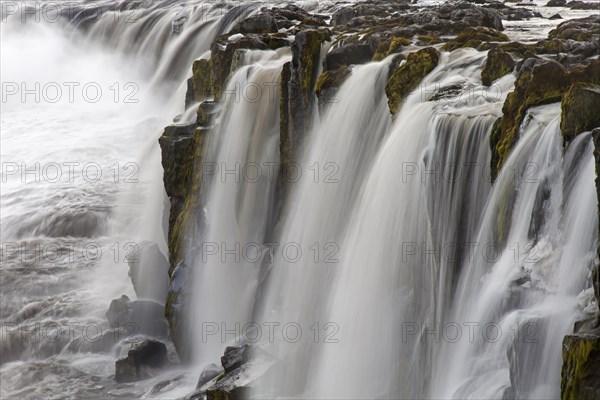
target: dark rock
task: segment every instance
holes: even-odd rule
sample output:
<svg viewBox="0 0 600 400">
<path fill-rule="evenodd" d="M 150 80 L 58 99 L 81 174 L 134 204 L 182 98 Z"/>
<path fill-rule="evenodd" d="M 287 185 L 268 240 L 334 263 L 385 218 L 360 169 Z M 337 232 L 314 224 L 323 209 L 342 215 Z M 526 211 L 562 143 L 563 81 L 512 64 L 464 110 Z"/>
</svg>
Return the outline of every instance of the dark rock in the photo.
<svg viewBox="0 0 600 400">
<path fill-rule="evenodd" d="M 138 299 L 143 299 L 152 300 L 161 303 L 165 302 L 169 284 L 169 278 L 168 274 L 169 268 L 169 262 L 159 249 L 157 244 L 152 242 L 145 241 L 140 243 L 137 251 L 128 257 L 129 275 L 132 281 Z"/>
<path fill-rule="evenodd" d="M 214 124 L 224 105 L 220 102 L 210 101 L 204 101 L 199 105 L 197 113 L 197 118 L 196 123 L 201 126 L 206 127 L 212 127 Z"/>
<path fill-rule="evenodd" d="M 357 44 L 359 45 L 350 45 L 336 48 L 332 50 L 326 55 L 325 62 L 325 69 L 330 70 L 343 66 L 355 64 L 362 64 L 371 61 L 373 55 L 373 51 L 369 45 Z"/>
<path fill-rule="evenodd" d="M 196 388 L 199 389 L 206 384 L 223 373 L 223 368 L 220 367 L 214 364 L 210 364 L 201 372 Z"/>
<path fill-rule="evenodd" d="M 339 88 L 351 72 L 349 67 L 344 65 L 337 69 L 323 72 L 319 77 L 316 84 L 315 91 L 319 101 L 319 107 L 320 113 L 324 111 L 327 104 L 330 104 L 334 99 L 334 97 Z"/>
<path fill-rule="evenodd" d="M 549 32 L 549 38 L 554 39 L 569 39 L 579 41 L 593 41 L 597 42 L 600 38 L 600 15 L 594 15 L 589 17 L 577 19 L 568 20 L 560 24 L 554 29 Z"/>
<path fill-rule="evenodd" d="M 430 47 L 411 53 L 410 53 L 405 63 L 396 69 L 391 75 L 386 85 L 385 90 L 388 100 L 390 111 L 394 116 L 398 111 L 400 106 L 408 95 L 417 88 L 423 78 L 433 70 L 437 66 L 439 59 L 439 54 L 434 48 Z"/>
<path fill-rule="evenodd" d="M 169 362 L 167 354 L 167 349 L 165 344 L 155 340 L 145 340 L 134 345 L 125 358 L 117 360 L 115 364 L 115 380 L 118 382 L 132 382 L 148 378 L 156 375 L 155 370 L 166 366 Z"/>
<path fill-rule="evenodd" d="M 276 32 L 279 28 L 275 19 L 271 14 L 266 12 L 264 13 L 260 13 L 246 18 L 240 22 L 237 26 L 232 29 L 231 33 L 263 33 Z"/>
<path fill-rule="evenodd" d="M 182 260 L 174 269 L 171 275 L 171 286 L 170 286 L 165 307 L 165 315 L 169 325 L 170 336 L 176 348 L 180 358 L 183 362 L 187 362 L 191 361 L 189 350 L 191 343 L 186 342 L 189 336 L 187 334 L 189 325 L 189 321 L 183 316 L 187 314 L 186 304 L 189 304 L 187 297 L 189 289 L 190 275 L 189 268 Z"/>
<path fill-rule="evenodd" d="M 458 48 L 471 47 L 479 49 L 483 42 L 506 42 L 509 40 L 506 35 L 494 29 L 481 27 L 469 28 L 459 34 L 456 38 L 451 40 L 441 48 L 446 51 L 452 51 Z"/>
<path fill-rule="evenodd" d="M 600 333 L 592 333 L 582 334 L 566 335 L 562 342 L 563 350 L 563 362 L 561 376 L 561 399 L 595 399 L 600 398 Z"/>
<path fill-rule="evenodd" d="M 566 0 L 550 0 L 546 5 L 546 7 L 563 7 L 567 4 Z"/>
<path fill-rule="evenodd" d="M 114 328 L 127 328 L 135 331 L 135 333 L 139 333 L 157 337 L 168 337 L 168 327 L 167 322 L 164 316 L 164 306 L 158 303 L 147 300 L 140 300 L 130 301 L 128 297 L 124 295 L 120 298 L 112 301 L 106 314 L 110 326 Z"/>
<path fill-rule="evenodd" d="M 214 92 L 211 63 L 208 59 L 195 60 L 192 66 L 192 76 L 188 81 L 188 87 L 186 95 L 186 101 L 185 106 L 187 108 L 196 102 L 199 102 L 209 97 L 213 96 Z"/>
<path fill-rule="evenodd" d="M 576 10 L 600 10 L 600 3 L 596 2 L 571 1 L 565 5 L 565 6 L 571 9 Z"/>
<path fill-rule="evenodd" d="M 343 7 L 337 11 L 332 15 L 331 22 L 332 26 L 344 25 L 357 16 L 356 11 L 351 7 Z"/>
<path fill-rule="evenodd" d="M 494 48 L 489 51 L 485 63 L 481 72 L 482 83 L 487 86 L 489 86 L 496 80 L 513 71 L 516 63 L 511 55 L 500 48 Z"/>
<path fill-rule="evenodd" d="M 572 85 L 563 96 L 561 104 L 562 113 L 561 114 L 561 129 L 565 142 L 569 143 L 580 133 L 591 130 L 600 126 L 600 86 L 581 82 Z"/>
<path fill-rule="evenodd" d="M 492 143 L 492 173 L 494 178 L 509 155 L 518 137 L 518 130 L 525 116 L 527 108 L 559 101 L 564 91 L 569 85 L 568 71 L 559 63 L 552 61 L 530 58 L 520 65 L 519 74 L 515 84 L 515 90 L 507 95 L 503 108 L 503 115 L 499 128 L 501 134 L 492 136 L 498 139 L 497 143 Z"/>
<path fill-rule="evenodd" d="M 549 17 L 548 19 L 552 20 L 556 20 L 563 19 L 561 15 L 557 13 L 558 14 L 555 14 Z"/>
<path fill-rule="evenodd" d="M 226 347 L 224 354 L 221 358 L 221 363 L 226 374 L 230 372 L 244 364 L 250 360 L 251 352 L 251 346 L 247 344 L 240 346 L 232 346 Z"/>
<path fill-rule="evenodd" d="M 380 61 L 386 58 L 392 54 L 401 51 L 404 46 L 408 46 L 412 44 L 411 40 L 401 37 L 396 37 L 394 36 L 384 41 L 379 44 L 375 53 L 372 57 L 373 61 Z M 431 42 L 436 42 L 436 39 L 432 38 L 428 38 L 430 39 L 426 44 L 434 44 Z"/>
</svg>

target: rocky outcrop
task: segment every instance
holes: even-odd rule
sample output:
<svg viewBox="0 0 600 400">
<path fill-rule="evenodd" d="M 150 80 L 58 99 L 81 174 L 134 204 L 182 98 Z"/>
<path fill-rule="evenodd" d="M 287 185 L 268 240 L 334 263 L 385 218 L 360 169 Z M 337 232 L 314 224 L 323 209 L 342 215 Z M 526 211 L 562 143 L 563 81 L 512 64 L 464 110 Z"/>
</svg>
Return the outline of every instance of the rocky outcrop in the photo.
<svg viewBox="0 0 600 400">
<path fill-rule="evenodd" d="M 159 370 L 169 364 L 169 360 L 167 354 L 167 348 L 165 344 L 155 340 L 144 340 L 133 345 L 126 357 L 116 361 L 115 366 L 115 380 L 118 382 L 134 382 L 156 376 Z"/>
<path fill-rule="evenodd" d="M 506 52 L 500 48 L 494 48 L 489 51 L 485 63 L 481 72 L 482 83 L 487 86 L 489 86 L 496 80 L 504 76 L 513 71 L 516 63 L 511 54 Z"/>
<path fill-rule="evenodd" d="M 531 107 L 561 101 L 564 94 L 572 84 L 582 82 L 597 83 L 600 77 L 597 73 L 600 66 L 600 60 L 593 60 L 585 66 L 577 66 L 568 70 L 561 64 L 555 61 L 536 58 L 527 58 L 518 65 L 518 74 L 514 91 L 508 94 L 502 110 L 503 114 L 501 121 L 496 127 L 491 136 L 492 162 L 491 167 L 494 180 L 511 151 L 518 138 L 518 131 L 527 111 Z"/>
<path fill-rule="evenodd" d="M 322 73 L 319 77 L 316 84 L 315 90 L 319 103 L 319 111 L 323 113 L 327 105 L 334 101 L 335 95 L 341 85 L 350 74 L 352 69 L 345 65 L 333 70 L 328 70 Z"/>
<path fill-rule="evenodd" d="M 434 48 L 428 47 L 408 55 L 406 62 L 396 69 L 391 75 L 386 85 L 385 90 L 388 100 L 389 107 L 393 116 L 397 113 L 401 105 L 409 94 L 417 88 L 424 77 L 428 74 L 437 66 L 439 59 L 439 54 Z"/>
<path fill-rule="evenodd" d="M 591 130 L 600 126 L 600 86 L 591 84 L 578 82 L 572 85 L 563 96 L 561 104 L 561 131 L 564 137 L 565 143 L 569 143 L 580 133 Z"/>
<path fill-rule="evenodd" d="M 561 399 L 567 400 L 590 399 L 600 398 L 600 327 L 596 332 L 580 333 L 565 336 L 563 340 L 563 363 L 561 377 Z"/>
<path fill-rule="evenodd" d="M 168 326 L 164 314 L 164 305 L 148 300 L 138 300 L 132 301 L 124 295 L 119 298 L 112 301 L 106 314 L 106 317 L 111 327 L 115 328 L 120 327 L 127 327 L 132 329 L 136 333 L 155 337 L 168 338 Z"/>
<path fill-rule="evenodd" d="M 257 385 L 272 369 L 276 364 L 276 360 L 268 354 L 260 349 L 248 344 L 237 346 L 231 346 L 226 348 L 223 356 L 221 357 L 222 371 L 218 376 L 206 381 L 206 376 L 213 376 L 219 369 L 214 366 L 202 372 L 197 390 L 185 399 L 196 400 L 204 398 L 208 400 L 221 400 L 225 399 L 234 400 L 242 399 L 247 397 L 251 389 Z"/>
<path fill-rule="evenodd" d="M 456 38 L 451 40 L 441 48 L 446 51 L 452 51 L 458 48 L 469 47 L 475 48 L 481 50 L 485 50 L 485 45 L 489 42 L 506 42 L 510 39 L 506 35 L 492 28 L 476 27 L 478 28 L 468 28 L 459 34 Z"/>
</svg>

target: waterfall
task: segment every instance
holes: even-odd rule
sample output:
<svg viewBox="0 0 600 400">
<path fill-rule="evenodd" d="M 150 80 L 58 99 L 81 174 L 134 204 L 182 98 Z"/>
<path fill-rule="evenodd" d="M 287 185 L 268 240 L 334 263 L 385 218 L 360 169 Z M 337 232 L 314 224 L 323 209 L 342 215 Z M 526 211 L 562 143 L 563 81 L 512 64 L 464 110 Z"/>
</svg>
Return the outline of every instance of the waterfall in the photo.
<svg viewBox="0 0 600 400">
<path fill-rule="evenodd" d="M 594 165 L 589 135 L 583 135 L 572 144 L 563 161 L 557 104 L 531 111 L 522 129 L 522 138 L 506 164 L 488 200 L 476 244 L 493 244 L 493 251 L 466 262 L 449 320 L 465 328 L 467 323 L 478 322 L 473 338 L 463 337 L 454 343 L 443 342 L 432 391 L 433 397 L 456 398 L 500 397 L 512 386 L 516 392 L 507 395 L 523 398 L 541 398 L 558 397 L 561 359 L 561 339 L 572 329 L 573 323 L 581 317 L 577 297 L 585 287 L 588 271 L 594 260 L 598 221 L 594 211 L 597 203 L 594 190 Z M 500 230 L 506 232 L 505 243 L 499 242 L 496 237 Z M 549 367 L 542 369 L 532 368 L 541 361 Z M 442 368 L 451 364 L 452 368 Z"/>
<path fill-rule="evenodd" d="M 536 107 L 528 107 L 511 151 L 494 180 L 491 168 L 498 124 L 504 123 L 523 83 L 547 60 L 531 60 L 530 53 L 552 58 L 556 42 L 573 52 L 556 58 L 569 68 L 568 80 L 593 70 L 571 66 L 593 50 L 585 33 L 520 47 L 489 27 L 508 15 L 495 5 L 459 5 L 455 14 L 463 24 L 481 20 L 481 40 L 455 41 L 456 51 L 443 46 L 455 32 L 425 0 L 408 4 L 369 2 L 363 5 L 307 1 L 285 9 L 287 2 L 257 2 L 180 0 L 76 0 L 53 15 L 54 2 L 18 2 L 24 11 L 2 6 L 2 194 L 0 393 L 1 398 L 200 398 L 203 385 L 239 380 L 230 392 L 209 393 L 213 397 L 332 399 L 526 399 L 560 398 L 562 339 L 573 332 L 575 323 L 597 312 L 589 271 L 597 264 L 599 222 L 593 134 L 589 132 L 561 133 L 561 107 L 556 87 L 541 95 L 530 81 Z M 134 382 L 117 382 L 115 361 L 128 357 L 130 346 L 140 337 L 165 342 L 169 368 L 146 371 L 134 365 Z M 223 65 L 211 62 L 211 78 L 221 92 L 201 100 L 218 111 L 207 122 L 196 121 L 199 104 L 188 101 L 197 77 L 195 61 L 216 55 L 231 57 L 231 71 L 214 72 Z M 391 113 L 386 92 L 391 74 L 412 61 L 420 85 L 405 97 L 397 112 Z M 138 312 L 138 338 L 122 337 L 106 313 L 114 300 L 152 306 Z M 167 187 L 169 164 L 182 154 L 191 164 L 197 179 L 174 196 Z M 178 144 L 170 161 L 157 140 L 173 127 L 204 134 L 201 145 L 194 138 L 164 135 Z M 481 72 L 495 50 L 494 66 L 509 71 L 485 87 Z M 410 58 L 425 45 L 437 66 L 422 65 Z M 185 221 L 174 236 L 169 224 L 178 207 L 185 208 Z M 286 161 L 282 134 L 288 134 L 295 159 Z M 174 242 L 168 235 L 181 239 L 182 254 L 168 254 Z M 551 25 L 548 21 L 523 35 L 528 39 Z M 82 86 L 95 88 L 100 98 L 92 100 Z M 574 10 L 572 16 L 588 15 L 586 9 Z M 215 374 L 200 385 L 197 377 Z M 142 257 L 135 267 L 130 255 Z M 513 51 L 526 61 L 513 61 Z M 302 101 L 286 98 L 301 93 Z"/>
<path fill-rule="evenodd" d="M 269 228 L 268 223 L 273 217 L 275 188 L 279 159 L 279 90 L 279 79 L 283 63 L 289 59 L 289 51 L 251 51 L 243 55 L 242 65 L 231 78 L 225 91 L 226 97 L 221 124 L 212 135 L 207 154 L 211 157 L 202 163 L 203 179 L 207 186 L 202 188 L 206 219 L 204 231 L 200 234 L 201 242 L 197 244 L 198 253 L 194 261 L 193 295 L 190 319 L 195 323 L 192 334 L 194 338 L 203 337 L 213 325 L 235 331 L 238 325 L 238 332 L 251 321 L 253 305 L 262 260 Z M 223 353 L 224 344 L 220 335 L 211 336 L 206 342 L 195 341 L 194 357 L 197 363 L 211 363 Z"/>
</svg>

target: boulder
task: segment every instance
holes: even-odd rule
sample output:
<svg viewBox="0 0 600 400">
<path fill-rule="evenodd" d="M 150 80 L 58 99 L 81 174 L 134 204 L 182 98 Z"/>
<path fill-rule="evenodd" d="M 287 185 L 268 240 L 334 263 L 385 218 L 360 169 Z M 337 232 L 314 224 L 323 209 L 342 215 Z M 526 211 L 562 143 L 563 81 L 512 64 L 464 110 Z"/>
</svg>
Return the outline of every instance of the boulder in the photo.
<svg viewBox="0 0 600 400">
<path fill-rule="evenodd" d="M 413 43 L 409 39 L 402 37 L 393 36 L 379 44 L 375 53 L 372 58 L 373 61 L 380 61 L 386 58 L 392 54 L 401 51 L 403 47 L 411 45 Z M 430 38 L 427 42 L 428 45 L 436 43 L 436 38 Z"/>
<path fill-rule="evenodd" d="M 385 90 L 388 100 L 389 107 L 392 115 L 396 114 L 407 96 L 418 87 L 423 78 L 427 75 L 437 66 L 439 59 L 439 54 L 434 48 L 430 47 L 409 54 L 405 63 L 398 67 L 391 75 L 386 85 Z"/>
<path fill-rule="evenodd" d="M 579 41 L 598 41 L 600 36 L 600 15 L 595 15 L 584 18 L 568 20 L 560 24 L 554 29 L 549 32 L 548 37 L 552 39 L 560 39 L 567 40 L 567 39 Z"/>
<path fill-rule="evenodd" d="M 549 7 L 563 7 L 566 5 L 567 1 L 565 0 L 551 0 L 544 6 Z"/>
<path fill-rule="evenodd" d="M 330 70 L 354 64 L 362 64 L 371 61 L 373 53 L 371 46 L 364 44 L 352 44 L 350 45 L 338 47 L 332 50 L 326 55 L 325 62 L 325 69 Z"/>
<path fill-rule="evenodd" d="M 251 347 L 249 344 L 245 344 L 241 346 L 232 346 L 226 347 L 224 354 L 221 358 L 221 363 L 225 372 L 225 373 L 229 373 L 238 368 L 249 361 L 251 356 Z"/>
<path fill-rule="evenodd" d="M 254 15 L 249 16 L 238 23 L 231 31 L 231 33 L 265 33 L 276 32 L 279 28 L 274 16 L 267 12 L 261 12 L 261 13 Z"/>
<path fill-rule="evenodd" d="M 149 300 L 164 304 L 169 286 L 169 278 L 168 274 L 169 268 L 169 262 L 154 242 L 144 241 L 138 245 L 138 250 L 128 258 L 129 273 L 137 298 Z"/>
<path fill-rule="evenodd" d="M 133 382 L 152 377 L 157 375 L 157 370 L 164 367 L 170 363 L 167 354 L 167 348 L 164 343 L 154 340 L 145 340 L 135 344 L 128 352 L 126 357 L 116 361 L 115 366 L 115 380 L 118 382 Z"/>
<path fill-rule="evenodd" d="M 561 15 L 557 13 L 553 15 L 548 18 L 550 20 L 556 20 L 563 19 Z"/>
<path fill-rule="evenodd" d="M 106 314 L 106 317 L 111 327 L 116 328 L 128 327 L 135 329 L 135 333 L 145 334 L 150 336 L 168 338 L 168 327 L 167 322 L 164 316 L 164 305 L 148 300 L 138 300 L 132 301 L 124 295 L 112 301 Z"/>
<path fill-rule="evenodd" d="M 572 1 L 569 1 L 565 6 L 573 10 L 600 10 L 600 3 L 596 2 L 573 1 Z"/>
<path fill-rule="evenodd" d="M 565 143 L 569 143 L 580 133 L 591 130 L 600 126 L 600 85 L 579 82 L 572 85 L 563 96 L 561 103 L 561 131 L 563 135 Z"/>
<path fill-rule="evenodd" d="M 499 48 L 494 48 L 489 51 L 484 65 L 481 72 L 482 83 L 487 86 L 489 86 L 496 80 L 513 71 L 516 63 L 511 55 L 498 47 Z"/>
<path fill-rule="evenodd" d="M 199 389 L 223 373 L 223 368 L 214 364 L 210 364 L 201 372 L 196 388 Z"/>
</svg>

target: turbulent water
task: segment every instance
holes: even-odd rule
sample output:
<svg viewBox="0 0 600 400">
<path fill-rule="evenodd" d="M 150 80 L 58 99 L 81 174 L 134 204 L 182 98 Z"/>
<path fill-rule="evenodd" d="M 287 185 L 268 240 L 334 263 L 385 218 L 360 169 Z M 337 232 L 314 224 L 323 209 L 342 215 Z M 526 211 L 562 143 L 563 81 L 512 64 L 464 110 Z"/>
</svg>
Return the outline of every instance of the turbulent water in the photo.
<svg viewBox="0 0 600 400">
<path fill-rule="evenodd" d="M 256 397 L 333 398 L 559 398 L 562 337 L 591 309 L 589 271 L 594 262 L 598 226 L 593 147 L 589 133 L 581 135 L 563 152 L 558 103 L 530 109 L 519 133 L 521 138 L 492 186 L 489 136 L 515 78 L 508 74 L 491 89 L 481 85 L 480 72 L 486 54 L 468 48 L 442 54 L 440 63 L 391 119 L 384 90 L 391 59 L 355 66 L 331 103 L 314 114 L 298 166 L 299 175 L 280 211 L 276 208 L 279 161 L 279 79 L 284 63 L 291 59 L 290 49 L 245 52 L 226 88 L 231 92 L 250 85 L 275 88 L 255 101 L 228 96 L 209 141 L 205 161 L 218 170 L 202 186 L 199 241 L 186 250 L 194 269 L 188 314 L 193 365 L 138 384 L 118 385 L 113 381 L 114 361 L 127 350 L 127 340 L 112 332 L 104 316 L 111 300 L 125 294 L 135 299 L 127 262 L 143 247 L 155 244 L 165 256 L 168 202 L 163 186 L 158 137 L 177 114 L 189 121 L 195 109 L 184 110 L 186 83 L 193 60 L 206 57 L 212 41 L 254 10 L 252 6 L 188 1 L 141 2 L 139 8 L 118 2 L 75 3 L 69 18 L 36 22 L 34 9 L 24 24 L 16 13 L 2 22 L 2 220 L 0 398 L 141 398 L 155 382 L 191 371 L 168 398 L 180 397 L 194 388 L 198 372 L 207 364 L 217 362 L 227 344 L 248 340 L 258 327 L 273 326 L 273 340 L 259 337 L 260 348 L 289 363 L 262 381 L 252 392 Z M 231 331 L 226 341 L 217 335 L 201 341 L 207 327 L 216 325 Z M 140 278 L 150 273 L 152 262 L 143 262 Z M 225 172 L 243 170 L 242 179 Z"/>
</svg>

